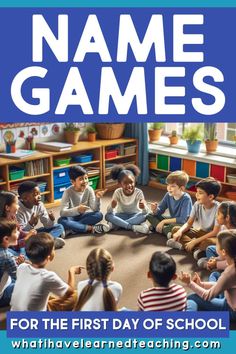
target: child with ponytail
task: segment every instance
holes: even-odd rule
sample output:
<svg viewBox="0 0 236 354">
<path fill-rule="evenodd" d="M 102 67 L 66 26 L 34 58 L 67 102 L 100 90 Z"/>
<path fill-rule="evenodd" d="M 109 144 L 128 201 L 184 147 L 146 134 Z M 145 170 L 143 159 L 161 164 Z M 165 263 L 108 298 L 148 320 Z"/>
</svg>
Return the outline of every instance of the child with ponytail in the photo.
<svg viewBox="0 0 236 354">
<path fill-rule="evenodd" d="M 136 188 L 136 180 L 140 173 L 140 169 L 134 165 L 129 165 L 125 166 L 121 165 L 115 165 L 111 171 L 111 178 L 118 181 L 119 188 L 114 191 L 110 205 L 108 206 L 107 213 L 104 218 L 108 221 L 108 225 L 111 229 L 116 227 L 137 232 L 146 234 L 149 233 L 149 227 L 145 222 L 148 211 L 147 205 L 145 201 L 143 193 L 140 189 Z"/>
<path fill-rule="evenodd" d="M 230 319 L 232 320 L 236 320 L 236 230 L 228 230 L 226 231 L 221 231 L 218 235 L 216 248 L 218 254 L 226 259 L 227 267 L 215 283 L 207 282 L 202 282 L 198 274 L 196 272 L 192 280 L 189 274 L 181 272 L 180 280 L 189 286 L 189 288 L 196 293 L 188 296 L 188 303 L 187 307 L 189 311 L 229 311 Z M 224 297 L 220 298 L 216 297 L 224 291 Z"/>
<path fill-rule="evenodd" d="M 111 255 L 106 249 L 96 248 L 90 252 L 87 258 L 86 264 L 86 268 L 88 275 L 89 279 L 78 283 L 78 300 L 75 306 L 74 311 L 116 311 L 118 302 L 122 293 L 122 286 L 118 283 L 110 280 L 110 276 L 114 268 L 114 263 Z"/>
</svg>

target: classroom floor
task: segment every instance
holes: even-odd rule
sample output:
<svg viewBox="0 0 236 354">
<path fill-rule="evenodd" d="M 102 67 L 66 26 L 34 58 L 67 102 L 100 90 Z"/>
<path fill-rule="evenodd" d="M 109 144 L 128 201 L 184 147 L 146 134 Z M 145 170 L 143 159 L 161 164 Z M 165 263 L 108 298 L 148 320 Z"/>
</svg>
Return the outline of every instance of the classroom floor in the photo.
<svg viewBox="0 0 236 354">
<path fill-rule="evenodd" d="M 84 265 L 88 254 L 93 248 L 100 247 L 107 249 L 112 254 L 115 264 L 115 269 L 112 275 L 111 279 L 121 283 L 123 287 L 123 294 L 118 307 L 127 307 L 134 310 L 137 310 L 136 301 L 137 297 L 141 290 L 145 289 L 153 285 L 146 275 L 148 270 L 149 261 L 152 253 L 158 250 L 169 253 L 175 260 L 177 264 L 177 271 L 180 272 L 181 270 L 190 272 L 197 271 L 196 262 L 193 258 L 182 251 L 174 250 L 166 246 L 166 238 L 158 234 L 142 235 L 127 231 L 113 231 L 102 236 L 94 236 L 88 235 L 68 237 L 64 248 L 56 251 L 56 256 L 52 263 L 49 264 L 47 268 L 56 272 L 66 281 L 68 268 L 73 265 Z M 149 187 L 143 187 L 144 194 L 147 201 L 157 201 L 162 199 L 163 192 L 157 190 Z M 102 212 L 104 213 L 113 193 L 107 193 L 102 200 Z M 77 281 L 87 279 L 86 271 L 84 270 L 82 274 L 77 277 Z M 58 207 L 55 211 L 56 216 L 60 216 Z M 207 273 L 201 274 L 206 280 Z"/>
</svg>

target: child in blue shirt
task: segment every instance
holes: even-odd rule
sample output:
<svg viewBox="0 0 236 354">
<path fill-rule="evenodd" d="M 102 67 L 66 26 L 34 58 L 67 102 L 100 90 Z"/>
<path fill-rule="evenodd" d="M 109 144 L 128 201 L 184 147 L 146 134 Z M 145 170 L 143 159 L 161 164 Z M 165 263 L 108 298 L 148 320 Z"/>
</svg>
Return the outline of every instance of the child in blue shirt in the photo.
<svg viewBox="0 0 236 354">
<path fill-rule="evenodd" d="M 192 201 L 190 195 L 184 191 L 189 179 L 188 175 L 183 171 L 176 171 L 169 174 L 166 179 L 167 187 L 167 192 L 162 200 L 159 205 L 156 203 L 151 203 L 151 207 L 152 213 L 147 216 L 147 220 L 151 223 L 152 228 L 157 232 L 166 235 L 169 239 L 171 236 L 171 231 L 174 226 L 180 225 L 184 224 L 187 220 L 191 212 L 192 206 Z M 169 212 L 169 216 L 165 216 L 163 215 L 168 208 Z"/>
</svg>

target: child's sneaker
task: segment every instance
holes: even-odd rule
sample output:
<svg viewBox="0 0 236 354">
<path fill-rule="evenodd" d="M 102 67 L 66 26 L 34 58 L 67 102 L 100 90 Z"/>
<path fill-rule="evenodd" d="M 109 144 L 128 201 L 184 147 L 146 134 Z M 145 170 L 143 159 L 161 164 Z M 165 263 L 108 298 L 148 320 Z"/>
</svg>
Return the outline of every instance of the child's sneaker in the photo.
<svg viewBox="0 0 236 354">
<path fill-rule="evenodd" d="M 61 238 L 63 238 L 63 239 L 70 235 L 74 235 L 79 233 L 70 229 L 66 229 L 64 234 L 64 238 L 61 234 Z"/>
<path fill-rule="evenodd" d="M 96 233 L 100 234 L 109 232 L 111 228 L 108 224 L 96 224 L 95 226 L 94 224 L 93 231 Z"/>
<path fill-rule="evenodd" d="M 204 257 L 200 258 L 197 262 L 197 264 L 198 268 L 203 269 L 207 269 L 207 265 L 208 259 L 207 257 Z"/>
<path fill-rule="evenodd" d="M 183 246 L 180 242 L 176 241 L 172 238 L 168 240 L 166 244 L 167 246 L 172 248 L 175 249 L 179 250 L 183 250 Z"/>
<path fill-rule="evenodd" d="M 149 226 L 145 223 L 143 223 L 139 225 L 134 225 L 132 226 L 132 230 L 137 233 L 148 234 L 149 234 Z"/>
<path fill-rule="evenodd" d="M 193 254 L 193 258 L 198 261 L 200 259 L 206 256 L 206 255 L 205 251 L 198 249 L 194 251 Z"/>
<path fill-rule="evenodd" d="M 55 249 L 59 249 L 65 246 L 65 243 L 64 239 L 63 239 L 59 237 L 60 238 L 55 238 L 54 241 L 54 245 Z"/>
</svg>

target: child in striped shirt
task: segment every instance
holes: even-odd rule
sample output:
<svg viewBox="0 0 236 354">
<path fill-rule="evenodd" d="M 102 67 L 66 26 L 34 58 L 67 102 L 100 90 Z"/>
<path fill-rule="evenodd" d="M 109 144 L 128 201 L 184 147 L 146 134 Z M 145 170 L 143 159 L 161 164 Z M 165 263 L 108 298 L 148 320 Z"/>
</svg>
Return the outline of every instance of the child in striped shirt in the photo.
<svg viewBox="0 0 236 354">
<path fill-rule="evenodd" d="M 176 264 L 174 260 L 171 256 L 166 253 L 160 252 L 158 251 L 153 254 L 149 265 L 149 270 L 147 276 L 151 279 L 153 283 L 153 287 L 143 291 L 139 294 L 137 302 L 139 310 L 144 311 L 184 311 L 186 308 L 186 292 L 184 288 L 180 285 L 174 283 L 170 284 L 173 279 L 174 281 L 177 277 L 176 272 Z"/>
</svg>

